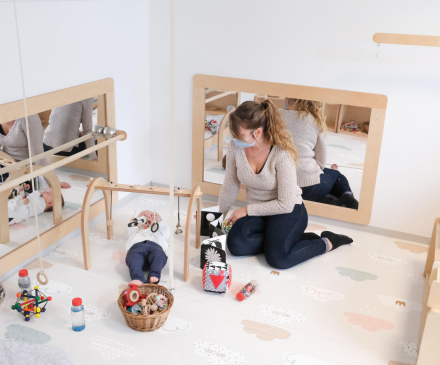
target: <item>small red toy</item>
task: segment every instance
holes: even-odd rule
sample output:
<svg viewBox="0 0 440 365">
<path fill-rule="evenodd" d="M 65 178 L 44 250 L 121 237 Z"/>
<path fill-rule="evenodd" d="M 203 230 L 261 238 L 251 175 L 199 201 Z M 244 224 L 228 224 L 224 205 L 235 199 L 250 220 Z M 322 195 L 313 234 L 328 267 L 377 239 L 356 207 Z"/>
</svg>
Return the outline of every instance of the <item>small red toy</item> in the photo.
<svg viewBox="0 0 440 365">
<path fill-rule="evenodd" d="M 129 284 L 129 288 L 125 289 L 124 291 L 123 298 L 125 306 L 133 306 L 140 302 L 142 299 L 146 299 L 147 295 L 145 294 L 140 294 L 139 290 L 137 289 L 138 285 L 133 284 Z"/>
</svg>

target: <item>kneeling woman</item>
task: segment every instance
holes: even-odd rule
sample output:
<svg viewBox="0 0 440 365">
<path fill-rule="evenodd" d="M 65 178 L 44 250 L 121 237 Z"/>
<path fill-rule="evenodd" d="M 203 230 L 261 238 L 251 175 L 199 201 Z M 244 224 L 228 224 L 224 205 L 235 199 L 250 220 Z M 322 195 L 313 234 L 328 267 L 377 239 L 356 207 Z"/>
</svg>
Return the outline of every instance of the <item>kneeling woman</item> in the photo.
<svg viewBox="0 0 440 365">
<path fill-rule="evenodd" d="M 315 101 L 285 98 L 286 109 L 278 109 L 293 140 L 299 151 L 298 155 L 299 165 L 297 176 L 298 185 L 302 190 L 302 198 L 305 200 L 313 201 L 337 205 L 353 209 L 358 209 L 358 202 L 355 198 L 352 192 L 347 178 L 337 170 L 325 168 L 326 160 L 326 145 L 324 140 L 324 136 L 326 129 L 325 117 L 323 112 L 322 103 Z"/>
<path fill-rule="evenodd" d="M 241 183 L 246 185 L 247 206 L 234 211 L 229 219 L 233 225 L 227 240 L 229 251 L 236 256 L 246 256 L 264 253 L 268 264 L 279 269 L 289 268 L 343 245 L 353 242 L 349 237 L 325 231 L 319 236 L 313 233 L 304 233 L 308 223 L 307 212 L 301 197 L 301 190 L 296 183 L 296 171 L 297 151 L 279 113 L 271 102 L 267 100 L 260 104 L 252 101 L 243 102 L 230 116 L 230 128 L 233 138 L 227 153 L 226 175 L 219 198 L 220 211 L 226 215 L 238 195 Z"/>
</svg>

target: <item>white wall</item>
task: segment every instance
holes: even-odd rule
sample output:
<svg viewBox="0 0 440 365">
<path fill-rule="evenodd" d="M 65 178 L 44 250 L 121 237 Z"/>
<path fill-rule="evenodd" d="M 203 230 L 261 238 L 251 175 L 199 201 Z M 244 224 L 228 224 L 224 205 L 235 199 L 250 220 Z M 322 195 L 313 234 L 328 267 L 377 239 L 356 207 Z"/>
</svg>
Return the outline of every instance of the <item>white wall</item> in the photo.
<svg viewBox="0 0 440 365">
<path fill-rule="evenodd" d="M 410 46 L 382 45 L 379 58 L 376 58 L 376 44 L 371 40 L 375 32 L 440 35 L 440 24 L 438 20 L 440 4 L 437 0 L 411 1 L 372 0 L 363 2 L 344 0 L 326 1 L 292 0 L 224 0 L 220 1 L 189 0 L 176 2 L 176 184 L 188 188 L 191 184 L 192 91 L 192 76 L 198 73 L 385 94 L 389 98 L 371 225 L 429 237 L 434 218 L 440 215 L 440 170 L 439 166 L 440 146 L 439 132 L 440 107 L 440 49 Z M 152 176 L 154 181 L 166 183 L 167 146 L 165 137 L 169 135 L 167 120 L 169 107 L 167 96 L 169 89 L 168 1 L 150 1 L 150 15 L 151 111 L 153 136 L 151 142 L 155 157 L 152 163 Z"/>
<path fill-rule="evenodd" d="M 27 97 L 33 96 L 109 77 L 113 78 L 115 82 L 116 118 L 117 127 L 126 131 L 129 139 L 118 143 L 118 173 L 120 182 L 135 183 L 146 183 L 151 181 L 151 168 L 149 148 L 150 121 L 149 106 L 149 1 L 121 1 L 49 1 L 17 2 L 17 10 L 22 52 L 25 85 Z M 0 104 L 23 98 L 22 93 L 14 15 L 12 2 L 0 2 Z"/>
</svg>

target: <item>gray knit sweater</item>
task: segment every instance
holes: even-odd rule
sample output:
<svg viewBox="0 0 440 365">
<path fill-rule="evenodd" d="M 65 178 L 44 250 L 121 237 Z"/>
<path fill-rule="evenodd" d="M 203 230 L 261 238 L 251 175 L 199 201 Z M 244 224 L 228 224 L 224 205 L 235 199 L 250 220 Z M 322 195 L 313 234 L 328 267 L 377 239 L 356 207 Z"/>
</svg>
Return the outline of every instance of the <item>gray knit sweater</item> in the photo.
<svg viewBox="0 0 440 365">
<path fill-rule="evenodd" d="M 311 186 L 320 183 L 320 176 L 323 172 L 326 161 L 326 150 L 325 137 L 321 132 L 313 116 L 309 115 L 300 118 L 298 111 L 294 110 L 277 109 L 281 114 L 294 143 L 298 149 L 299 167 L 297 171 L 297 178 L 298 186 L 303 187 Z"/>
<path fill-rule="evenodd" d="M 11 129 L 7 135 L 0 134 L 0 144 L 2 151 L 11 156 L 14 160 L 18 162 L 29 158 L 26 124 L 25 118 L 21 118 L 16 120 Z M 31 151 L 33 157 L 44 152 L 43 143 L 43 136 L 44 132 L 41 121 L 38 114 L 28 116 L 30 141 L 31 145 Z M 42 166 L 48 165 L 46 158 L 38 161 L 33 161 L 34 164 Z"/>
<path fill-rule="evenodd" d="M 90 98 L 85 100 L 84 100 L 60 107 L 53 109 L 50 115 L 49 124 L 44 133 L 44 144 L 53 148 L 55 148 L 80 137 L 80 125 L 82 124 L 83 133 L 84 135 L 92 131 L 93 127 L 93 121 L 92 117 L 93 111 L 94 98 Z M 94 147 L 94 138 L 85 141 L 86 148 Z M 90 154 L 90 158 L 93 159 L 97 157 L 95 152 Z M 70 147 L 63 151 L 70 152 L 73 147 Z"/>
<path fill-rule="evenodd" d="M 293 211 L 295 204 L 302 204 L 301 190 L 296 183 L 296 167 L 294 163 L 287 152 L 280 147 L 275 145 L 269 155 L 263 168 L 259 174 L 255 174 L 251 168 L 248 161 L 243 148 L 239 148 L 233 142 L 229 142 L 226 163 L 226 170 L 225 179 L 222 186 L 219 198 L 219 204 L 220 210 L 225 216 L 235 201 L 240 189 L 240 183 L 246 184 L 246 200 L 248 204 L 247 208 L 249 216 L 265 216 L 289 213 Z"/>
</svg>

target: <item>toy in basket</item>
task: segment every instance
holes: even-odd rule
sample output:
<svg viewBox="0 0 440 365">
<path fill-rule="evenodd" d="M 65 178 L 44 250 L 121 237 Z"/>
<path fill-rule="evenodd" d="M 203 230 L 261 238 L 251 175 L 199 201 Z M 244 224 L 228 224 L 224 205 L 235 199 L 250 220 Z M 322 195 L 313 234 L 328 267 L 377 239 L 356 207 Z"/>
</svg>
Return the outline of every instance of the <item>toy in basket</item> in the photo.
<svg viewBox="0 0 440 365">
<path fill-rule="evenodd" d="M 160 328 L 166 321 L 174 301 L 173 295 L 163 286 L 155 284 L 144 284 L 139 286 L 131 284 L 121 293 L 118 300 L 118 306 L 128 326 L 137 331 L 146 332 L 153 331 Z"/>
<path fill-rule="evenodd" d="M 218 261 L 226 264 L 226 235 L 222 234 L 224 235 L 219 236 L 215 236 L 215 237 L 204 240 L 201 244 L 200 255 L 201 253 L 200 260 L 200 268 L 204 270 L 205 264 L 209 261 Z"/>
<path fill-rule="evenodd" d="M 232 279 L 232 270 L 230 265 L 226 263 L 208 261 L 205 265 L 203 271 L 203 286 L 205 291 L 217 293 L 227 293 L 230 287 Z"/>
</svg>

